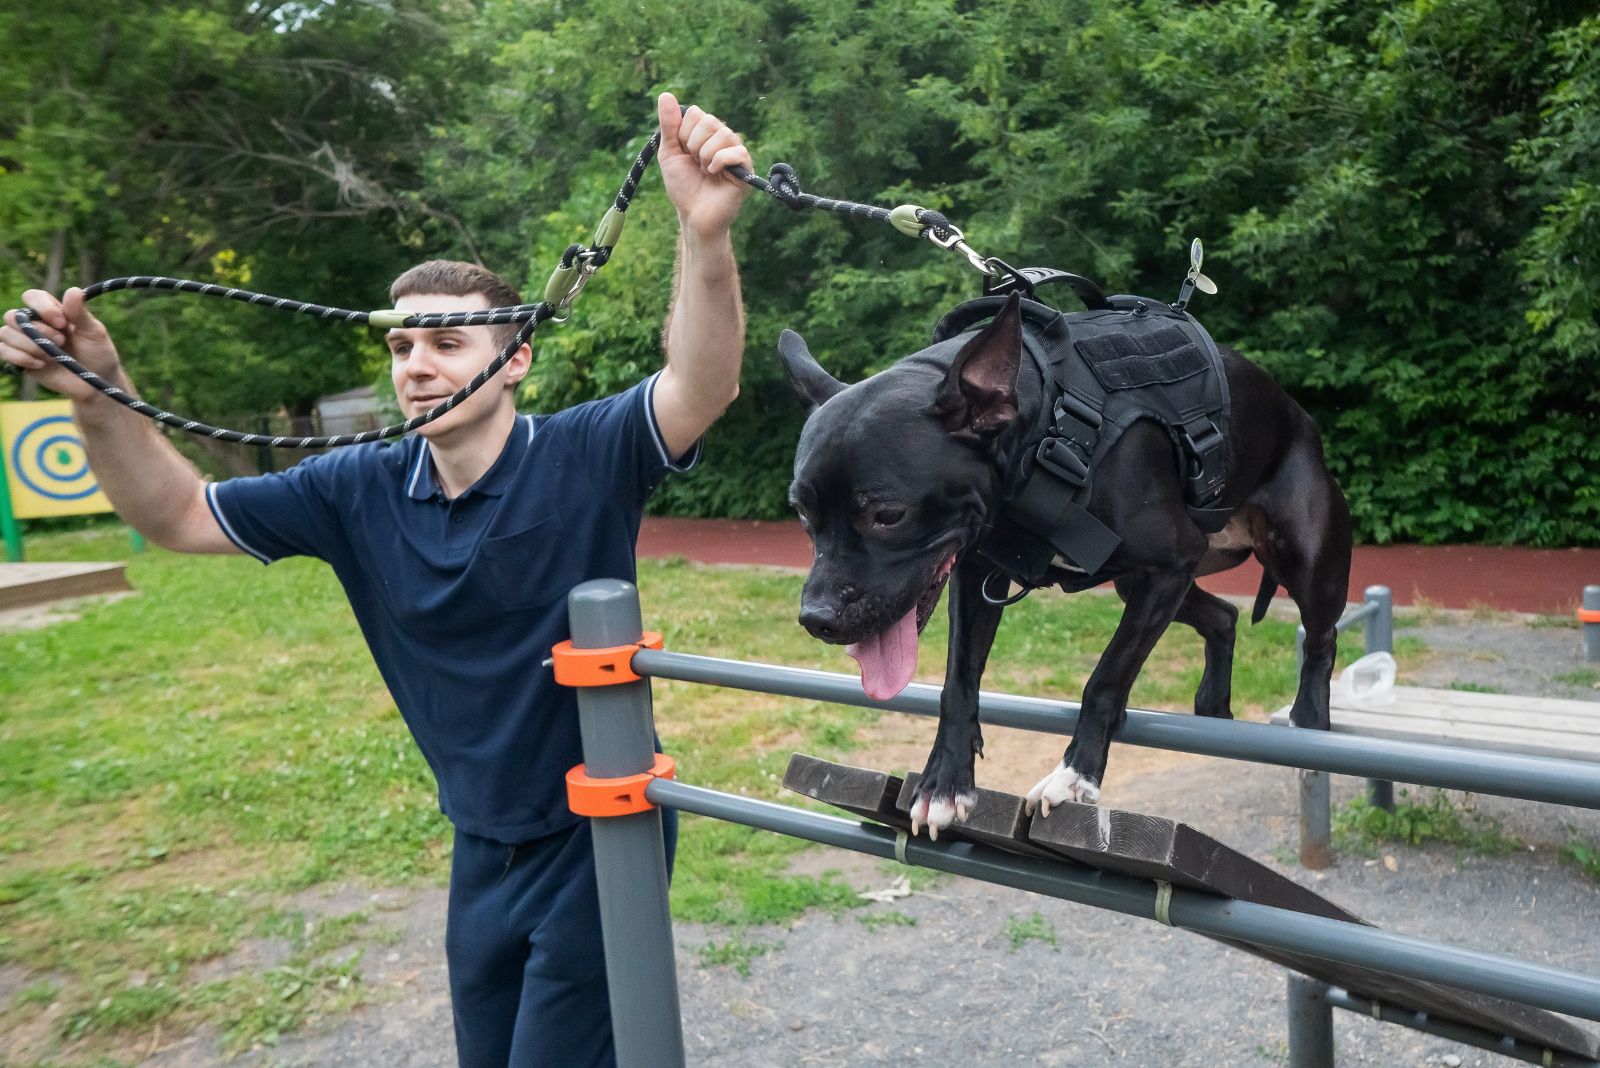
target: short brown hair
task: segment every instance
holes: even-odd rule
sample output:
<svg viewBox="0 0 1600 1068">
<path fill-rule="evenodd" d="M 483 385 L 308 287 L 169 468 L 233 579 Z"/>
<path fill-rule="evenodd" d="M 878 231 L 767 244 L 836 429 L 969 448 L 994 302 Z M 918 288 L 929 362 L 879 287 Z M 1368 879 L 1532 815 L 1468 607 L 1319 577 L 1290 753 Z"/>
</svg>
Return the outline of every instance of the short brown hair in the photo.
<svg viewBox="0 0 1600 1068">
<path fill-rule="evenodd" d="M 495 273 L 478 265 L 461 261 L 431 260 L 413 266 L 394 280 L 389 293 L 391 304 L 407 296 L 434 294 L 463 297 L 480 294 L 486 298 L 489 307 L 520 306 L 522 300 L 517 290 Z M 497 348 L 503 348 L 515 335 L 521 323 L 498 324 L 492 327 Z"/>
</svg>

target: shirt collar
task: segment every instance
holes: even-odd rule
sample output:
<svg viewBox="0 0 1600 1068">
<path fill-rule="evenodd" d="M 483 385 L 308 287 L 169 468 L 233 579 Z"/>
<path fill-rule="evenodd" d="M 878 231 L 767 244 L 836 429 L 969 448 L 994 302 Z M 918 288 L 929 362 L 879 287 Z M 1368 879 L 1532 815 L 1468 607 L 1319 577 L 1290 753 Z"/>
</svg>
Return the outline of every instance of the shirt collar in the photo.
<svg viewBox="0 0 1600 1068">
<path fill-rule="evenodd" d="M 501 497 L 509 483 L 518 459 L 524 454 L 533 437 L 535 427 L 533 417 L 524 415 L 518 417 L 499 456 L 489 470 L 460 495 L 460 499 L 475 494 L 487 497 Z M 413 500 L 428 500 L 442 494 L 431 461 L 431 455 L 426 440 L 418 436 L 413 436 L 418 452 L 407 468 L 406 494 Z"/>
</svg>

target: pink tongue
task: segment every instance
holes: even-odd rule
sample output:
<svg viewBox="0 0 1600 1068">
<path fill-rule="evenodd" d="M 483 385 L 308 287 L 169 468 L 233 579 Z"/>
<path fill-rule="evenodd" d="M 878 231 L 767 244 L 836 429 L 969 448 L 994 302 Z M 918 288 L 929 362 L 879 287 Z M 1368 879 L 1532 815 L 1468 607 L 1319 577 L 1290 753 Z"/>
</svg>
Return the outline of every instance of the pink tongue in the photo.
<svg viewBox="0 0 1600 1068">
<path fill-rule="evenodd" d="M 871 638 L 846 646 L 846 653 L 859 662 L 864 693 L 875 700 L 884 701 L 896 696 L 912 681 L 917 667 L 918 637 L 916 625 L 916 608 L 883 632 Z"/>
</svg>

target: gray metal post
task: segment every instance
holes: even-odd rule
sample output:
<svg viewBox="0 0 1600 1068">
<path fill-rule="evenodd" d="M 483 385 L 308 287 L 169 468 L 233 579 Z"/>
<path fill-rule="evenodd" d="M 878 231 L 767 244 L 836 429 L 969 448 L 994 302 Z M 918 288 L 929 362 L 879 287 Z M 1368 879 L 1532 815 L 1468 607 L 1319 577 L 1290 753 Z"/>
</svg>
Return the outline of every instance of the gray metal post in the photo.
<svg viewBox="0 0 1600 1068">
<path fill-rule="evenodd" d="M 680 1068 L 685 1060 L 668 895 L 668 883 L 660 810 L 653 808 L 645 812 L 591 819 L 611 1010 L 618 1068 Z M 584 762 L 591 777 L 617 777 L 649 771 L 654 763 L 654 733 L 649 679 L 578 689 Z M 631 584 L 616 580 L 596 580 L 574 587 L 567 600 L 574 648 L 606 648 L 632 644 L 643 636 L 637 591 Z"/>
<path fill-rule="evenodd" d="M 1302 770 L 1297 773 L 1299 792 L 1300 814 L 1300 864 L 1307 869 L 1325 869 L 1333 864 L 1331 840 L 1331 777 L 1325 772 Z"/>
<path fill-rule="evenodd" d="M 1290 972 L 1287 976 L 1287 993 L 1289 1060 L 1290 1068 L 1334 1068 L 1334 1044 L 1332 1026 L 1332 1007 L 1326 996 L 1327 988 L 1324 983 Z"/>
<path fill-rule="evenodd" d="M 1302 769 L 1297 772 L 1297 779 L 1300 817 L 1299 823 L 1300 859 L 1301 865 L 1309 869 L 1323 869 L 1331 866 L 1333 859 L 1331 844 L 1331 779 L 1325 772 Z M 1303 668 L 1305 631 L 1301 625 L 1296 634 L 1297 669 Z"/>
<path fill-rule="evenodd" d="M 1366 588 L 1363 601 L 1374 608 L 1364 621 L 1364 647 L 1366 653 L 1383 652 L 1393 653 L 1393 607 L 1392 594 L 1388 586 L 1374 585 Z M 1374 807 L 1392 813 L 1394 809 L 1394 786 L 1392 781 L 1381 779 L 1367 779 L 1369 803 Z"/>
<path fill-rule="evenodd" d="M 1600 621 L 1592 622 L 1585 621 L 1582 626 L 1586 661 L 1591 662 L 1600 662 Z M 1600 612 L 1600 585 L 1588 585 L 1583 588 L 1582 607 L 1588 612 Z"/>
</svg>

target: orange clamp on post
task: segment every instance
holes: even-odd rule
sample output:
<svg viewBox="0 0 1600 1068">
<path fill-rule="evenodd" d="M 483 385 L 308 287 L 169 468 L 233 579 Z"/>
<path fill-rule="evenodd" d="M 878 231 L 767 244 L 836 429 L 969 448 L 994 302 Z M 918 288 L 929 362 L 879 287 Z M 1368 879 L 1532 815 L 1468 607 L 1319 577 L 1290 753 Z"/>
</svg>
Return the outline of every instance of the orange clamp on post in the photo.
<svg viewBox="0 0 1600 1068">
<path fill-rule="evenodd" d="M 1577 609 L 1577 617 L 1580 623 L 1591 624 L 1600 624 L 1600 609 L 1590 609 L 1581 607 Z"/>
<path fill-rule="evenodd" d="M 603 648 L 575 648 L 570 640 L 559 642 L 551 649 L 555 680 L 560 684 L 571 687 L 604 686 L 636 681 L 641 678 L 631 667 L 632 656 L 641 648 L 663 649 L 663 636 L 657 632 L 646 632 L 634 644 Z"/>
<path fill-rule="evenodd" d="M 656 806 L 646 799 L 645 792 L 650 782 L 656 778 L 675 779 L 675 764 L 671 757 L 657 752 L 650 772 L 612 778 L 597 778 L 588 776 L 585 765 L 581 764 L 570 770 L 566 777 L 569 807 L 575 814 L 591 817 L 612 817 L 648 811 Z"/>
</svg>

